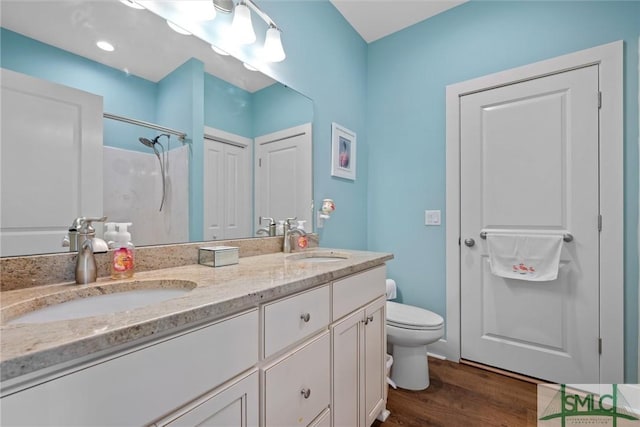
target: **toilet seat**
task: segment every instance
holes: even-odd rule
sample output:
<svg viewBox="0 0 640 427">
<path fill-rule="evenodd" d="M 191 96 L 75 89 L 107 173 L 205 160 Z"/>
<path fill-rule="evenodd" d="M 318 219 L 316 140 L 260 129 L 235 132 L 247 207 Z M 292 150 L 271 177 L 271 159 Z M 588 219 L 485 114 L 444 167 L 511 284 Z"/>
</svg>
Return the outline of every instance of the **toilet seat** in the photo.
<svg viewBox="0 0 640 427">
<path fill-rule="evenodd" d="M 416 330 L 436 330 L 442 328 L 444 323 L 444 319 L 436 313 L 417 307 L 398 303 L 391 301 L 387 301 L 387 325 L 405 329 Z"/>
</svg>

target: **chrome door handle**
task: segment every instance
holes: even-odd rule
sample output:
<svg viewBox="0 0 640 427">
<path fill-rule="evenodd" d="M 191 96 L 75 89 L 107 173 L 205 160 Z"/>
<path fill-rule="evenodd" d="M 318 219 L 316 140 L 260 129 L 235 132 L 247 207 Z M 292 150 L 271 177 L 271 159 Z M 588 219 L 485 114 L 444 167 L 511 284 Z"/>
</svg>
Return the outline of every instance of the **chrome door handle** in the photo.
<svg viewBox="0 0 640 427">
<path fill-rule="evenodd" d="M 300 315 L 300 319 L 304 321 L 306 323 L 310 321 L 310 313 L 305 313 Z"/>
<path fill-rule="evenodd" d="M 464 244 L 469 247 L 471 247 L 475 245 L 475 240 L 472 238 L 468 238 L 464 240 Z"/>
</svg>

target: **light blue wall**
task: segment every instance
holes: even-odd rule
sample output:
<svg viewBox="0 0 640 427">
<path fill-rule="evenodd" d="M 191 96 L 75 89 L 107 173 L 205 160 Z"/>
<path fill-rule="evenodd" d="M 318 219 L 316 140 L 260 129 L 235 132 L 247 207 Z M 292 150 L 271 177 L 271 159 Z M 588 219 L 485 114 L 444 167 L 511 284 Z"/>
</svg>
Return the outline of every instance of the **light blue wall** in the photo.
<svg viewBox="0 0 640 427">
<path fill-rule="evenodd" d="M 157 120 L 165 126 L 186 132 L 188 136 L 185 142 L 190 144 L 189 171 L 189 237 L 191 241 L 199 241 L 203 239 L 203 175 L 204 165 L 203 161 L 204 111 L 204 83 L 205 79 L 204 64 L 196 59 L 190 59 L 159 82 Z"/>
<path fill-rule="evenodd" d="M 204 79 L 204 105 L 205 125 L 219 129 L 249 138 L 253 138 L 253 107 L 252 94 L 212 75 L 207 73 Z"/>
<path fill-rule="evenodd" d="M 313 104 L 310 99 L 283 85 L 279 84 L 273 84 L 253 94 L 254 114 L 253 126 L 254 130 L 254 137 L 264 135 L 303 124 L 312 122 L 314 117 Z"/>
<path fill-rule="evenodd" d="M 424 209 L 440 209 L 445 215 L 445 87 L 450 84 L 621 39 L 625 40 L 625 122 L 624 137 L 625 221 L 625 379 L 635 381 L 637 373 L 638 315 L 638 39 L 640 32 L 640 2 L 495 2 L 473 1 L 370 44 L 368 54 L 367 131 L 370 147 L 368 200 L 369 214 L 368 229 L 370 250 L 394 252 L 396 259 L 389 263 L 389 275 L 398 281 L 403 301 L 445 314 L 445 227 L 424 227 Z"/>
<path fill-rule="evenodd" d="M 282 38 L 287 57 L 285 61 L 260 67 L 269 75 L 311 98 L 314 104 L 313 137 L 314 199 L 334 198 L 337 209 L 320 233 L 321 245 L 329 247 L 367 249 L 367 213 L 368 145 L 365 119 L 367 62 L 367 45 L 328 0 L 306 0 L 298 1 L 274 0 L 261 3 L 260 7 L 274 19 L 283 31 Z M 356 132 L 358 140 L 357 165 L 357 177 L 356 182 L 330 177 L 331 159 L 331 122 L 336 122 Z M 252 57 L 241 57 L 254 65 L 258 65 Z M 258 33 L 259 38 L 265 35 Z"/>
<path fill-rule="evenodd" d="M 155 122 L 156 84 L 142 78 L 127 74 L 121 71 L 26 37 L 3 28 L 0 31 L 0 40 L 1 46 L 0 55 L 1 67 L 103 96 L 104 110 L 109 113 L 131 117 L 150 122 Z M 104 133 L 105 145 L 141 151 L 149 151 L 137 141 L 139 136 L 153 137 L 153 133 L 145 129 L 104 119 Z"/>
</svg>

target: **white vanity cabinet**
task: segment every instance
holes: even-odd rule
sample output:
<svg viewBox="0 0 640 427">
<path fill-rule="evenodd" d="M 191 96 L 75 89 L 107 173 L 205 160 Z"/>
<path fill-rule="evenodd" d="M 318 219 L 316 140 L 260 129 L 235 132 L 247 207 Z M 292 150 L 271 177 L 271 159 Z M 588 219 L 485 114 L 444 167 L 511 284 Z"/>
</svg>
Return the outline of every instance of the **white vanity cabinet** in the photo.
<svg viewBox="0 0 640 427">
<path fill-rule="evenodd" d="M 255 366 L 258 360 L 258 309 L 249 311 L 146 346 L 136 348 L 109 358 L 78 367 L 60 376 L 49 379 L 45 382 L 4 397 L 0 400 L 1 424 L 8 426 L 97 426 L 120 426 L 147 425 L 203 395 L 237 375 Z M 257 386 L 252 394 L 257 397 Z"/>
<path fill-rule="evenodd" d="M 385 326 L 385 265 L 264 303 L 259 307 L 94 361 L 84 363 L 36 382 L 24 383 L 18 391 L 6 394 L 0 401 L 0 424 L 10 426 L 30 425 L 49 426 L 75 425 L 90 426 L 186 426 L 339 427 L 369 427 L 385 404 L 384 356 L 386 351 Z"/>
<path fill-rule="evenodd" d="M 334 427 L 369 427 L 385 405 L 385 376 L 384 357 L 386 352 L 385 309 L 386 305 L 385 290 L 385 282 L 386 274 L 383 266 L 338 281 L 333 284 L 333 292 L 334 322 L 331 327 L 332 347 L 332 414 Z"/>
<path fill-rule="evenodd" d="M 258 407 L 258 371 L 254 370 L 248 374 L 225 385 L 208 394 L 156 424 L 157 427 L 182 427 L 195 426 L 246 427 L 257 426 L 259 414 Z"/>
</svg>

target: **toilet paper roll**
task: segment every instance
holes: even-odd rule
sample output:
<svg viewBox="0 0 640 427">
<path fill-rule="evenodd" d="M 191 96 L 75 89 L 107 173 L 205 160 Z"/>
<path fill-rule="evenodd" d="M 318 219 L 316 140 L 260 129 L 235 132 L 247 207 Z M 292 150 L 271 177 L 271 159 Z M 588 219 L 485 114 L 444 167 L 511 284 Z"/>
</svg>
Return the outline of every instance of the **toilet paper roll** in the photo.
<svg viewBox="0 0 640 427">
<path fill-rule="evenodd" d="M 397 297 L 397 289 L 396 282 L 392 279 L 386 279 L 386 296 L 388 300 L 396 299 Z"/>
</svg>

